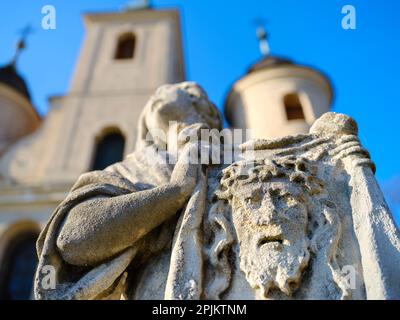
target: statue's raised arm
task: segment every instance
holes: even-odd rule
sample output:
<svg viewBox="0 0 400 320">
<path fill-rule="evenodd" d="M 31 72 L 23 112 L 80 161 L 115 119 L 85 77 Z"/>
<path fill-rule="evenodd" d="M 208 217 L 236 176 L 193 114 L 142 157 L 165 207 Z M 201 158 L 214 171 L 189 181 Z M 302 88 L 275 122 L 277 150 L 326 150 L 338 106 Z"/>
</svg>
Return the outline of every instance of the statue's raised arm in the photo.
<svg viewBox="0 0 400 320">
<path fill-rule="evenodd" d="M 221 125 L 221 118 L 216 108 L 208 99 L 204 91 L 195 83 L 184 83 L 177 85 L 167 85 L 160 88 L 147 104 L 140 119 L 137 146 L 136 151 L 125 160 L 100 171 L 85 173 L 78 180 L 67 197 L 56 210 L 40 237 L 38 242 L 39 264 L 35 285 L 36 299 L 82 299 L 105 298 L 112 292 L 116 295 L 121 294 L 114 289 L 126 280 L 128 266 L 142 263 L 171 244 L 179 213 L 185 206 L 196 186 L 201 172 L 201 165 L 192 163 L 189 158 L 196 154 L 197 143 L 180 141 L 182 135 L 199 135 L 202 128 L 220 129 Z M 44 290 L 41 284 L 44 276 L 40 270 L 48 264 L 56 268 L 57 286 L 55 290 Z M 169 124 L 173 121 L 177 129 L 177 150 L 168 147 Z"/>
</svg>

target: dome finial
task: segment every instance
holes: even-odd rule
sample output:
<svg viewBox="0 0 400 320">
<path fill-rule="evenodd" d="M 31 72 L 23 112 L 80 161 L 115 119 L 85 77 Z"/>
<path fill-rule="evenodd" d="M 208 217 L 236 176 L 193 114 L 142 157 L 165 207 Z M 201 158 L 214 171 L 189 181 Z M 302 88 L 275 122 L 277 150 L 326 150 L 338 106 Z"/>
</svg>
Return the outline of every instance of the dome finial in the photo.
<svg viewBox="0 0 400 320">
<path fill-rule="evenodd" d="M 264 57 L 268 56 L 270 54 L 269 37 L 269 36 L 264 25 L 266 24 L 266 20 L 264 19 L 259 18 L 255 20 L 255 23 L 257 27 L 256 31 L 257 37 L 259 41 L 260 49 L 261 52 Z"/>
<path fill-rule="evenodd" d="M 29 24 L 20 31 L 21 35 L 21 37 L 18 42 L 17 44 L 16 51 L 11 63 L 15 68 L 19 57 L 21 53 L 26 47 L 26 40 L 29 35 L 33 33 L 33 29 L 30 24 Z"/>
<path fill-rule="evenodd" d="M 136 10 L 147 9 L 151 7 L 151 5 L 150 0 L 130 0 L 123 8 L 124 11 L 132 11 Z"/>
</svg>

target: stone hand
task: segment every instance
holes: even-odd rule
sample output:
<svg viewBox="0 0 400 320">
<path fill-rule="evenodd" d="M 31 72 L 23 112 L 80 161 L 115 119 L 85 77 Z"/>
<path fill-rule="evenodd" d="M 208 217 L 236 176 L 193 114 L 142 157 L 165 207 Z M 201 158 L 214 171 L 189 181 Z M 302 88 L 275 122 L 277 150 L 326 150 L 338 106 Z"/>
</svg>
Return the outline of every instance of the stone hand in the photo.
<svg viewBox="0 0 400 320">
<path fill-rule="evenodd" d="M 209 126 L 207 124 L 201 123 L 197 123 L 188 126 L 184 128 L 179 132 L 178 137 L 178 148 L 182 148 L 187 144 L 191 142 L 192 143 L 196 143 L 200 141 L 201 139 L 201 130 L 205 129 L 206 130 L 210 130 Z"/>
<path fill-rule="evenodd" d="M 182 195 L 186 198 L 192 193 L 196 185 L 198 178 L 199 171 L 201 166 L 198 156 L 199 152 L 197 143 L 187 143 L 180 152 L 178 160 L 172 173 L 171 179 L 171 183 L 178 186 Z"/>
<path fill-rule="evenodd" d="M 192 125 L 188 126 L 181 130 L 178 136 L 178 149 L 182 150 L 187 144 L 197 144 L 199 148 L 198 155 L 194 152 L 192 154 L 192 163 L 199 163 L 206 164 L 213 163 L 213 159 L 219 161 L 219 157 L 221 145 L 219 133 L 218 129 L 211 130 L 207 124 L 203 123 L 197 123 Z"/>
</svg>

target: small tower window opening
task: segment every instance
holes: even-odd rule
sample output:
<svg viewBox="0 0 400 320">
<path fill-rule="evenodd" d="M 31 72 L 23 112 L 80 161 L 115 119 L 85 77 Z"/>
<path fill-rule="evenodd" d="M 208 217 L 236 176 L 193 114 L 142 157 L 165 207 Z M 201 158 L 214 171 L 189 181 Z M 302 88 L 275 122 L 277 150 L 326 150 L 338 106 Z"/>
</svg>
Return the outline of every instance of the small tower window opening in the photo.
<svg viewBox="0 0 400 320">
<path fill-rule="evenodd" d="M 296 93 L 291 93 L 284 96 L 284 103 L 286 114 L 288 120 L 292 120 L 305 119 L 304 110 L 303 112 L 303 107 L 298 94 Z"/>
<path fill-rule="evenodd" d="M 115 59 L 118 60 L 133 59 L 135 54 L 136 40 L 136 36 L 132 33 L 125 33 L 119 37 L 117 46 L 115 54 Z"/>
<path fill-rule="evenodd" d="M 32 296 L 33 280 L 37 264 L 36 247 L 36 241 L 39 233 L 31 232 L 26 232 L 15 237 L 9 247 L 7 248 L 0 279 L 0 300 L 29 300 Z"/>
<path fill-rule="evenodd" d="M 95 150 L 93 163 L 92 170 L 102 170 L 114 163 L 122 161 L 124 153 L 125 143 L 125 138 L 119 130 L 115 130 L 110 132 L 103 136 L 97 143 Z"/>
</svg>

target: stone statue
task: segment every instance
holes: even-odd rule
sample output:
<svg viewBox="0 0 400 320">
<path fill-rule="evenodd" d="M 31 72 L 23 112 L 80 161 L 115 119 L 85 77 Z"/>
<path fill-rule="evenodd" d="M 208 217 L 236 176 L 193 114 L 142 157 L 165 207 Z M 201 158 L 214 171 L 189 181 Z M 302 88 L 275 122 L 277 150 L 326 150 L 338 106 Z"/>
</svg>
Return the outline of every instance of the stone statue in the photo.
<svg viewBox="0 0 400 320">
<path fill-rule="evenodd" d="M 400 298 L 400 276 L 397 267 L 400 263 L 400 236 L 373 174 L 374 166 L 358 140 L 356 122 L 345 115 L 327 113 L 314 124 L 309 134 L 272 140 L 252 140 L 242 145 L 243 159 L 230 164 L 203 164 L 193 160 L 193 154 L 205 147 L 186 137 L 198 137 L 201 129 L 222 129 L 221 117 L 202 89 L 193 83 L 162 86 L 146 105 L 141 118 L 136 151 L 125 160 L 103 170 L 82 174 L 68 196 L 58 207 L 40 236 L 37 244 L 39 263 L 35 279 L 35 295 L 37 299 L 391 299 Z M 158 130 L 166 132 L 170 121 L 176 121 L 179 134 L 176 148 L 168 146 L 164 135 L 153 134 Z M 45 266 L 53 266 L 56 276 L 56 288 L 48 289 L 43 286 Z M 165 161 L 173 158 L 171 150 L 178 153 L 177 161 Z"/>
</svg>

